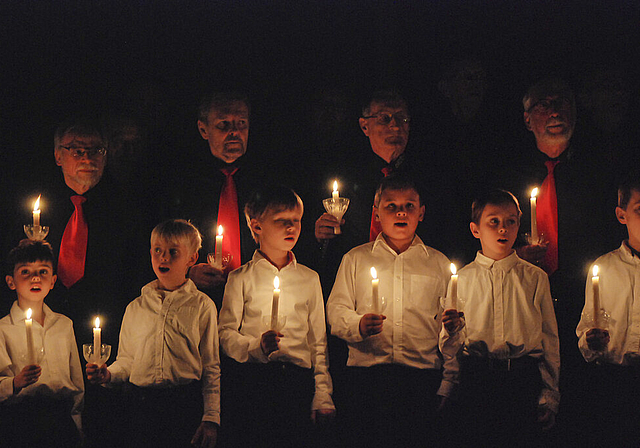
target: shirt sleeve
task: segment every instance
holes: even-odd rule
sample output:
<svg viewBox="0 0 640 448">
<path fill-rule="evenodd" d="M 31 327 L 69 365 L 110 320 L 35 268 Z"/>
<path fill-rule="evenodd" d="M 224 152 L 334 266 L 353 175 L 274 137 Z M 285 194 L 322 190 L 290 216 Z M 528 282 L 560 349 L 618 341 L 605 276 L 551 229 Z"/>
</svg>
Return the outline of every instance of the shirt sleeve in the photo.
<svg viewBox="0 0 640 448">
<path fill-rule="evenodd" d="M 557 414 L 560 400 L 559 381 L 560 362 L 558 328 L 551 294 L 549 280 L 545 274 L 540 275 L 535 294 L 535 300 L 539 305 L 541 310 L 542 324 L 542 344 L 544 353 L 541 361 L 539 367 L 543 384 L 543 387 L 539 401 L 540 406 L 548 408 Z"/>
<path fill-rule="evenodd" d="M 6 343 L 7 344 L 4 334 L 0 330 L 0 402 L 4 401 L 13 396 L 13 385 L 14 373 L 11 369 L 12 362 L 8 354 Z"/>
<path fill-rule="evenodd" d="M 73 405 L 71 413 L 72 418 L 77 427 L 81 432 L 82 428 L 81 415 L 84 404 L 84 382 L 83 373 L 81 365 L 75 336 L 73 328 L 73 324 L 69 321 L 69 334 L 72 336 L 68 342 L 69 346 L 69 363 L 71 379 L 72 383 L 75 385 L 76 389 L 73 393 Z"/>
<path fill-rule="evenodd" d="M 220 424 L 220 373 L 219 342 L 217 326 L 217 314 L 214 303 L 207 297 L 205 296 L 203 301 L 204 305 L 199 319 L 200 337 L 199 349 L 202 362 L 202 390 L 204 406 L 204 411 L 202 421 L 208 421 Z"/>
<path fill-rule="evenodd" d="M 312 410 L 323 409 L 335 409 L 331 396 L 332 392 L 332 381 L 328 370 L 326 324 L 324 310 L 324 305 L 321 287 L 319 279 L 316 274 L 314 290 L 315 290 L 309 305 L 309 331 L 307 339 L 311 354 L 311 360 L 314 368 L 315 392 L 312 404 Z"/>
<path fill-rule="evenodd" d="M 359 330 L 359 324 L 362 316 L 357 313 L 355 309 L 355 299 L 356 295 L 355 284 L 355 268 L 353 260 L 349 253 L 343 257 L 329 298 L 327 304 L 327 318 L 331 329 L 331 333 L 350 343 L 361 342 L 363 338 Z"/>
<path fill-rule="evenodd" d="M 111 383 L 116 384 L 122 383 L 128 381 L 131 371 L 135 354 L 134 338 L 132 330 L 136 324 L 133 308 L 134 303 L 131 303 L 126 309 L 123 319 L 119 339 L 119 345 L 117 357 L 115 362 L 111 364 L 108 368 L 111 374 Z"/>
<path fill-rule="evenodd" d="M 260 344 L 260 338 L 250 336 L 242 335 L 239 330 L 242 322 L 244 307 L 244 299 L 242 287 L 242 280 L 239 275 L 244 271 L 241 270 L 230 273 L 225 288 L 222 305 L 219 318 L 219 332 L 220 344 L 226 355 L 241 363 L 249 361 L 266 363 L 269 359 L 262 351 Z"/>
</svg>

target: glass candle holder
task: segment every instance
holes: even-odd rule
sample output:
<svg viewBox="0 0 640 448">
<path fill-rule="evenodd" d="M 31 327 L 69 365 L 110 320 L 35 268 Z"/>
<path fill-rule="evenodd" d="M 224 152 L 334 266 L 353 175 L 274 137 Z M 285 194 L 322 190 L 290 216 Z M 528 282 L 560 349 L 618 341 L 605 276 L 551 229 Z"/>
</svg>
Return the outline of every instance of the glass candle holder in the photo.
<svg viewBox="0 0 640 448">
<path fill-rule="evenodd" d="M 45 239 L 49 232 L 49 226 L 31 225 L 23 225 L 24 231 L 28 239 L 36 241 L 41 241 Z"/>
<path fill-rule="evenodd" d="M 334 198 L 328 198 L 323 200 L 323 204 L 327 212 L 336 218 L 340 222 L 343 216 L 346 212 L 351 201 L 347 198 L 338 197 L 337 200 Z M 340 234 L 341 232 L 340 226 L 336 226 L 338 227 L 334 227 L 334 234 Z"/>
<path fill-rule="evenodd" d="M 101 344 L 100 353 L 95 353 L 93 344 L 83 344 L 83 355 L 86 362 L 96 364 L 99 366 L 101 366 L 106 363 L 110 356 L 111 350 L 111 346 L 106 344 Z"/>
</svg>

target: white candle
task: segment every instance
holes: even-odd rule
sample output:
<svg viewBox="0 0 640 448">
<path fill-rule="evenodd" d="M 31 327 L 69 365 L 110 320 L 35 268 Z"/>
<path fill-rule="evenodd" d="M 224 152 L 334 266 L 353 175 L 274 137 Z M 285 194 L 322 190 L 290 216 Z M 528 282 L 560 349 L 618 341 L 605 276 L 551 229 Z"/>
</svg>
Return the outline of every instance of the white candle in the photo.
<svg viewBox="0 0 640 448">
<path fill-rule="evenodd" d="M 593 290 L 593 303 L 594 319 L 594 323 L 596 328 L 600 328 L 599 316 L 600 314 L 600 308 L 599 285 L 599 278 L 598 273 L 599 269 L 597 265 L 594 265 L 593 268 L 592 284 Z"/>
<path fill-rule="evenodd" d="M 334 202 L 337 202 L 339 200 L 339 196 L 338 185 L 337 181 L 334 181 L 333 186 L 332 198 Z"/>
<path fill-rule="evenodd" d="M 95 322 L 95 326 L 93 329 L 93 337 L 94 357 L 94 361 L 97 365 L 101 358 L 101 334 L 100 321 L 99 317 L 96 317 Z"/>
<path fill-rule="evenodd" d="M 32 310 L 30 307 L 26 312 L 25 326 L 26 326 L 27 351 L 27 361 L 29 365 L 35 365 L 36 363 L 35 350 L 33 338 L 32 323 Z"/>
<path fill-rule="evenodd" d="M 222 256 L 223 234 L 223 227 L 219 224 L 216 237 L 215 244 L 215 258 L 214 262 L 217 266 L 221 267 L 222 265 Z"/>
<path fill-rule="evenodd" d="M 379 280 L 377 277 L 377 270 L 372 266 L 370 270 L 372 278 L 372 312 L 375 314 L 380 314 L 379 293 Z"/>
<path fill-rule="evenodd" d="M 277 275 L 274 279 L 274 287 L 272 300 L 271 321 L 271 330 L 275 330 L 277 327 L 279 307 L 279 299 L 280 295 L 279 282 L 279 278 Z"/>
<path fill-rule="evenodd" d="M 34 204 L 33 213 L 33 227 L 40 226 L 40 212 L 41 212 L 39 208 L 40 199 L 41 195 L 40 194 Z"/>
<path fill-rule="evenodd" d="M 457 271 L 456 267 L 454 263 L 451 263 L 450 268 L 452 274 L 451 277 L 451 306 L 453 309 L 457 309 L 457 286 L 458 278 Z"/>
<path fill-rule="evenodd" d="M 532 244 L 538 244 L 537 215 L 537 200 L 538 188 L 534 188 L 531 193 L 530 204 L 531 202 L 531 240 Z"/>
</svg>

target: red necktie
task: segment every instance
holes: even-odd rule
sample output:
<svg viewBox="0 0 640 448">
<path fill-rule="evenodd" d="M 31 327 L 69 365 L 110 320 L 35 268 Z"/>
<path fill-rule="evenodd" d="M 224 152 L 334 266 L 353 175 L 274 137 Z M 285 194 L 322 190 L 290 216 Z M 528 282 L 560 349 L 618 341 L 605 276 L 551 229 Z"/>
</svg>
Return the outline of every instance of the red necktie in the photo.
<svg viewBox="0 0 640 448">
<path fill-rule="evenodd" d="M 74 195 L 70 197 L 75 207 L 74 211 L 66 226 L 61 242 L 58 263 L 58 276 L 63 284 L 68 288 L 72 286 L 81 279 L 84 275 L 88 236 L 88 227 L 84 215 L 82 205 L 86 200 L 85 196 Z"/>
<path fill-rule="evenodd" d="M 545 271 L 550 275 L 554 273 L 558 268 L 558 217 L 556 187 L 554 175 L 554 170 L 559 161 L 545 161 L 548 172 L 547 176 L 542 184 L 540 196 L 537 203 L 537 222 L 538 230 L 544 234 L 544 238 L 548 243 L 547 251 L 545 257 L 544 263 Z"/>
<path fill-rule="evenodd" d="M 233 176 L 239 168 L 235 167 L 221 168 L 221 172 L 226 176 L 225 182 L 221 190 L 218 211 L 218 224 L 223 226 L 224 235 L 222 251 L 223 255 L 229 253 L 233 257 L 226 270 L 228 272 L 235 269 L 241 265 L 240 232 L 237 192 Z"/>
<path fill-rule="evenodd" d="M 374 207 L 372 207 L 372 212 L 370 228 L 370 237 L 369 241 L 374 241 L 382 230 L 381 227 L 380 222 L 376 220 L 376 211 Z M 383 173 L 385 178 L 392 173 L 392 168 L 389 166 L 382 168 L 381 172 Z"/>
</svg>

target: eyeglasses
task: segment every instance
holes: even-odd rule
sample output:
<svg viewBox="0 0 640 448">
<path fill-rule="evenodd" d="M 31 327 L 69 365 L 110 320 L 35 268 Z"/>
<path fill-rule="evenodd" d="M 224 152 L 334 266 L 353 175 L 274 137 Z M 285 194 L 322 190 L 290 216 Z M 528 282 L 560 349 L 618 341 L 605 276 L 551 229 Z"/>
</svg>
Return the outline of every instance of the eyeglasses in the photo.
<svg viewBox="0 0 640 448">
<path fill-rule="evenodd" d="M 569 98 L 563 97 L 552 99 L 542 99 L 533 104 L 527 111 L 528 112 L 534 110 L 537 112 L 549 112 L 552 108 L 555 110 L 568 109 L 572 107 L 572 102 Z"/>
<path fill-rule="evenodd" d="M 376 118 L 377 123 L 385 126 L 390 124 L 395 119 L 397 124 L 402 125 L 410 123 L 411 119 L 405 113 L 400 112 L 393 114 L 386 112 L 379 112 L 369 116 L 364 116 L 365 119 Z"/>
<path fill-rule="evenodd" d="M 81 158 L 85 155 L 90 158 L 94 158 L 99 155 L 101 156 L 105 156 L 107 152 L 106 148 L 101 146 L 87 147 L 79 147 L 59 146 L 66 150 L 70 153 L 72 157 L 77 158 Z"/>
</svg>

